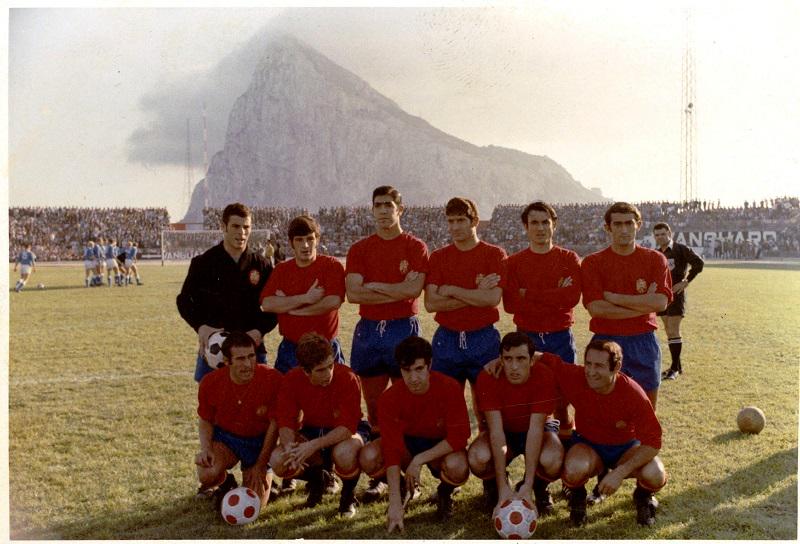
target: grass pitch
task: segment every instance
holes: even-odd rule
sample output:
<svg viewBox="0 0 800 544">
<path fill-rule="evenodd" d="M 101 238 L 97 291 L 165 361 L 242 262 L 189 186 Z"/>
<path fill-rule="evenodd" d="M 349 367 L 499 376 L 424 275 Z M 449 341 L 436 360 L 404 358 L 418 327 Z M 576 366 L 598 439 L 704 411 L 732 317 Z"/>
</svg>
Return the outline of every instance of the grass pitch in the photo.
<svg viewBox="0 0 800 544">
<path fill-rule="evenodd" d="M 144 286 L 121 288 L 84 288 L 82 266 L 39 266 L 23 294 L 10 293 L 9 420 L 10 535 L 15 539 L 195 539 L 199 538 L 326 539 L 494 539 L 489 513 L 481 509 L 481 485 L 473 476 L 456 497 L 456 514 L 450 523 L 435 522 L 434 505 L 425 501 L 435 490 L 435 480 L 423 469 L 423 497 L 408 505 L 405 534 L 385 535 L 385 502 L 361 507 L 356 518 L 344 522 L 336 517 L 337 497 L 329 497 L 314 511 L 302 510 L 303 492 L 271 503 L 255 524 L 229 528 L 207 503 L 193 500 L 196 484 L 193 457 L 197 449 L 196 387 L 193 376 L 196 336 L 178 315 L 174 301 L 186 273 L 187 265 L 141 266 Z M 637 527 L 631 495 L 635 483 L 628 479 L 614 496 L 589 509 L 589 524 L 583 529 L 570 528 L 566 503 L 556 502 L 556 515 L 540 520 L 536 539 L 797 539 L 798 357 L 800 353 L 800 271 L 708 267 L 689 289 L 689 310 L 683 325 L 685 374 L 676 381 L 662 384 L 657 411 L 665 431 L 662 455 L 670 480 L 658 496 L 660 503 L 656 525 L 650 529 Z M 741 435 L 734 420 L 740 407 L 755 403 L 766 412 L 767 426 L 760 435 Z M 343 305 L 340 334 L 346 354 L 357 317 L 355 305 Z M 589 341 L 588 314 L 579 306 L 574 329 L 579 350 Z M 423 335 L 430 338 L 436 328 L 431 316 L 422 312 Z M 267 337 L 268 350 L 274 355 L 279 339 L 276 330 Z M 512 330 L 511 320 L 505 315 L 497 326 L 502 333 Z M 511 465 L 513 479 L 522 476 L 521 459 Z M 670 362 L 663 331 L 659 331 L 666 366 Z"/>
</svg>

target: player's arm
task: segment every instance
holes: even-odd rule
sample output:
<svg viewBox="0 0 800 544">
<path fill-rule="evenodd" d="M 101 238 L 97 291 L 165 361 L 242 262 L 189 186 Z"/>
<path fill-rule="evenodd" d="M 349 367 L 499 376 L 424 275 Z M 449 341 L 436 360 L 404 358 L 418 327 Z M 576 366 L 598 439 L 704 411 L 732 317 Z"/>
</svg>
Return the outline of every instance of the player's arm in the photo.
<svg viewBox="0 0 800 544">
<path fill-rule="evenodd" d="M 687 246 L 684 252 L 684 256 L 690 268 L 689 272 L 685 279 L 678 282 L 673 285 L 673 294 L 678 294 L 687 288 L 689 283 L 700 273 L 702 272 L 704 265 L 703 259 L 694 252 L 691 248 Z"/>
<path fill-rule="evenodd" d="M 528 430 L 525 447 L 525 477 L 522 485 L 517 493 L 520 498 L 525 498 L 530 496 L 536 471 L 539 461 L 544 433 L 544 426 L 546 415 L 542 413 L 532 413 L 530 417 Z"/>
<path fill-rule="evenodd" d="M 614 304 L 606 300 L 600 300 L 589 302 L 586 306 L 587 310 L 592 317 L 598 317 L 608 319 L 626 319 L 650 313 L 649 311 L 638 311 Z"/>
<path fill-rule="evenodd" d="M 199 418 L 199 423 L 198 427 L 199 431 L 199 436 L 200 450 L 196 456 L 195 460 L 195 464 L 206 468 L 213 466 L 214 458 L 212 446 L 213 432 L 213 424 L 203 418 Z"/>
<path fill-rule="evenodd" d="M 264 297 L 261 302 L 261 309 L 265 312 L 270 312 L 278 314 L 282 313 L 286 313 L 304 306 L 315 304 L 321 300 L 324 296 L 324 288 L 318 285 L 318 280 L 315 279 L 313 283 L 305 293 L 289 296 L 277 294 Z"/>
<path fill-rule="evenodd" d="M 421 468 L 426 464 L 436 459 L 438 459 L 454 451 L 447 439 L 443 439 L 435 445 L 429 449 L 419 453 L 413 457 L 405 471 L 406 479 L 406 490 L 412 490 L 419 483 Z"/>
<path fill-rule="evenodd" d="M 353 273 L 348 273 L 345 278 L 346 297 L 349 302 L 355 304 L 383 304 L 396 301 L 391 297 L 364 286 L 364 279 L 361 274 Z"/>
<path fill-rule="evenodd" d="M 424 306 L 427 312 L 432 313 L 442 311 L 449 311 L 459 309 L 468 306 L 466 303 L 454 298 L 441 295 L 438 291 L 439 286 L 434 284 L 429 284 L 425 286 Z"/>
<path fill-rule="evenodd" d="M 448 285 L 439 286 L 439 294 L 457 299 L 465 303 L 470 306 L 481 307 L 493 307 L 498 305 L 502 296 L 502 289 L 498 286 L 500 279 L 499 274 L 489 274 L 481 283 L 483 286 L 485 280 L 487 286 L 493 284 L 494 286 L 485 288 L 481 287 L 474 289 L 468 289 L 456 286 Z"/>
<path fill-rule="evenodd" d="M 616 293 L 608 291 L 604 291 L 604 300 L 615 305 L 645 314 L 653 312 L 659 312 L 665 309 L 669 301 L 669 297 L 662 293 L 657 292 L 657 286 L 656 282 L 652 282 L 649 287 L 647 293 L 635 295 Z"/>
<path fill-rule="evenodd" d="M 401 470 L 398 464 L 387 467 L 387 481 L 389 488 L 388 500 L 389 504 L 387 512 L 387 532 L 390 533 L 396 528 L 402 532 L 404 529 L 403 521 L 404 511 L 404 507 L 401 500 L 400 487 Z"/>
<path fill-rule="evenodd" d="M 489 432 L 489 440 L 498 492 L 498 496 L 500 504 L 511 497 L 511 490 L 506 477 L 506 453 L 505 455 L 506 441 L 502 421 L 502 416 L 500 410 L 489 410 L 484 412 L 485 417 Z"/>
<path fill-rule="evenodd" d="M 288 312 L 290 315 L 301 316 L 313 316 L 325 314 L 340 307 L 343 301 L 339 295 L 329 295 L 324 297 L 316 303 L 294 309 Z"/>
<path fill-rule="evenodd" d="M 659 450 L 651 446 L 641 444 L 637 448 L 634 454 L 625 462 L 618 465 L 606 475 L 598 485 L 598 490 L 603 494 L 609 496 L 617 490 L 625 478 L 650 461 L 658 454 Z"/>
<path fill-rule="evenodd" d="M 318 451 L 330 447 L 351 437 L 353 433 L 345 426 L 338 426 L 323 436 L 307 441 L 297 443 L 289 452 L 290 458 L 295 466 L 302 466 L 307 460 L 311 456 Z"/>
<path fill-rule="evenodd" d="M 425 281 L 426 274 L 411 270 L 405 277 L 403 281 L 395 283 L 371 282 L 363 285 L 367 288 L 390 297 L 392 301 L 398 301 L 410 299 L 416 299 L 421 294 Z"/>
<path fill-rule="evenodd" d="M 254 466 L 255 470 L 247 472 L 247 477 L 244 478 L 243 485 L 253 490 L 259 497 L 263 497 L 265 494 L 263 487 L 268 468 L 269 459 L 277 441 L 278 433 L 277 423 L 275 419 L 271 419 L 263 441 L 261 450 Z"/>
</svg>

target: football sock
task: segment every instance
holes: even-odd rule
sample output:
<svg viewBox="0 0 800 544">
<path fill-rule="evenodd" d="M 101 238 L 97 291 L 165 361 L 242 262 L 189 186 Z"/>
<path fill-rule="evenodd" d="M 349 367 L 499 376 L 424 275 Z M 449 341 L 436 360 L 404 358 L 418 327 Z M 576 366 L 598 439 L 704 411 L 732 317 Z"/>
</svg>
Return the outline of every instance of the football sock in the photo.
<svg viewBox="0 0 800 544">
<path fill-rule="evenodd" d="M 670 352 L 672 360 L 671 369 L 677 371 L 682 371 L 681 359 L 682 341 L 682 337 L 674 337 L 668 339 L 668 345 Z"/>
</svg>

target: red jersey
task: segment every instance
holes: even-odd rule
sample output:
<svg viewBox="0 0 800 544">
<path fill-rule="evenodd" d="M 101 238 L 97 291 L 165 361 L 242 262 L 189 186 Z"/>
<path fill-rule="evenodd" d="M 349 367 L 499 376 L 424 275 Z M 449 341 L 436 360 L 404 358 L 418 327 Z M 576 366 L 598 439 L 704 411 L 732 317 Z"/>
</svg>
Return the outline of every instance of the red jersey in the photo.
<svg viewBox="0 0 800 544">
<path fill-rule="evenodd" d="M 475 289 L 483 277 L 494 273 L 502 276 L 503 264 L 506 254 L 502 248 L 480 241 L 475 247 L 466 251 L 459 250 L 455 245 L 451 244 L 433 252 L 430 257 L 429 274 L 426 278 L 426 284 L 441 285 L 451 285 L 467 289 Z M 497 307 L 482 307 L 468 306 L 457 310 L 435 312 L 435 320 L 441 325 L 454 331 L 473 331 L 491 325 L 499 320 L 499 312 Z"/>
<path fill-rule="evenodd" d="M 382 450 L 386 467 L 400 464 L 405 448 L 404 435 L 437 439 L 446 439 L 454 451 L 463 450 L 466 446 L 471 433 L 468 414 L 462 386 L 454 379 L 435 371 L 430 371 L 430 388 L 422 395 L 411 394 L 403 380 L 396 380 L 378 399 L 378 415 L 381 422 Z"/>
<path fill-rule="evenodd" d="M 540 360 L 553 371 L 559 388 L 565 400 L 575 407 L 575 421 L 576 431 L 592 442 L 605 445 L 620 445 L 637 438 L 643 445 L 661 449 L 662 429 L 650 402 L 642 388 L 633 380 L 624 374 L 618 373 L 613 390 L 608 395 L 599 394 L 591 388 L 586 380 L 583 366 L 565 363 L 556 355 L 545 353 Z"/>
<path fill-rule="evenodd" d="M 405 232 L 390 240 L 385 240 L 374 234 L 355 243 L 349 249 L 346 262 L 346 274 L 354 273 L 363 276 L 363 282 L 398 283 L 404 281 L 407 274 L 412 271 L 428 274 L 428 250 L 424 242 Z M 418 314 L 418 298 L 380 304 L 360 304 L 359 313 L 361 317 L 375 321 L 405 318 Z"/>
<path fill-rule="evenodd" d="M 603 300 L 603 291 L 629 295 L 640 295 L 646 293 L 651 283 L 655 282 L 657 286 L 656 292 L 666 295 L 669 303 L 673 299 L 671 278 L 666 259 L 660 252 L 644 248 L 637 245 L 633 253 L 626 256 L 618 255 L 610 247 L 585 257 L 581 266 L 581 275 L 583 298 L 583 304 L 586 308 L 592 301 Z M 623 336 L 641 334 L 657 329 L 656 314 L 652 313 L 625 319 L 611 319 L 592 317 L 590 321 L 590 330 L 598 334 L 619 335 Z"/>
<path fill-rule="evenodd" d="M 503 371 L 497 379 L 484 370 L 479 375 L 477 381 L 477 401 L 479 410 L 484 412 L 496 410 L 501 412 L 504 431 L 519 432 L 528 432 L 531 414 L 538 413 L 549 415 L 555 409 L 558 396 L 555 380 L 552 372 L 547 366 L 535 363 L 531 370 L 528 380 L 522 384 L 513 384 L 508 381 Z"/>
<path fill-rule="evenodd" d="M 338 260 L 330 256 L 318 255 L 314 262 L 306 267 L 299 267 L 294 259 L 279 263 L 271 274 L 260 296 L 260 301 L 269 296 L 274 296 L 279 289 L 288 297 L 306 293 L 315 280 L 324 289 L 324 296 L 336 295 L 345 300 L 344 268 Z M 331 341 L 338 334 L 339 320 L 338 308 L 324 314 L 313 316 L 297 316 L 284 313 L 277 314 L 280 334 L 294 343 L 299 343 L 299 338 L 306 332 L 316 332 Z"/>
<path fill-rule="evenodd" d="M 354 434 L 362 415 L 360 406 L 361 396 L 360 384 L 357 377 L 346 365 L 334 364 L 332 382 L 326 386 L 317 386 L 312 384 L 308 375 L 299 366 L 285 374 L 283 386 L 278 397 L 278 411 L 277 420 L 279 428 L 287 427 L 296 431 L 305 426 L 312 427 L 335 428 L 341 426 L 347 427 Z"/>
<path fill-rule="evenodd" d="M 281 388 L 283 377 L 280 372 L 262 365 L 256 365 L 254 376 L 251 381 L 245 384 L 235 384 L 230 377 L 230 367 L 223 367 L 204 376 L 200 383 L 198 394 L 198 414 L 201 418 L 226 431 L 242 437 L 255 437 L 265 433 L 269 425 L 270 419 L 276 419 L 278 393 Z"/>
<path fill-rule="evenodd" d="M 514 315 L 514 322 L 520 330 L 532 332 L 554 332 L 567 329 L 574 323 L 573 308 L 578 304 L 581 294 L 581 281 L 580 260 L 576 252 L 555 246 L 548 253 L 538 254 L 527 248 L 509 257 L 506 262 L 506 275 L 503 287 L 503 302 L 505 311 Z M 563 282 L 571 279 L 571 285 L 562 288 Z M 526 290 L 523 297 L 519 292 L 520 288 Z"/>
</svg>

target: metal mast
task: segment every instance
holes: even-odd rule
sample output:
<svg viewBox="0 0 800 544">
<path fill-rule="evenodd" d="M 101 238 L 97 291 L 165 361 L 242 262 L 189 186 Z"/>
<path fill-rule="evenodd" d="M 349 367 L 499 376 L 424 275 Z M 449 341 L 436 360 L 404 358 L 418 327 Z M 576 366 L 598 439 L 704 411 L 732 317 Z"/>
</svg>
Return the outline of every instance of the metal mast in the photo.
<svg viewBox="0 0 800 544">
<path fill-rule="evenodd" d="M 695 85 L 695 61 L 692 43 L 691 18 L 691 11 L 686 10 L 685 47 L 682 64 L 681 142 L 682 155 L 681 164 L 680 200 L 684 202 L 689 202 L 697 199 L 697 179 L 696 124 L 695 120 L 696 114 Z"/>
<path fill-rule="evenodd" d="M 209 207 L 208 183 L 207 179 L 209 166 L 208 157 L 208 137 L 207 124 L 206 105 L 204 101 L 203 106 L 203 143 L 204 141 L 203 158 L 204 162 L 203 169 L 204 176 L 203 183 L 203 187 L 204 207 Z"/>
</svg>

